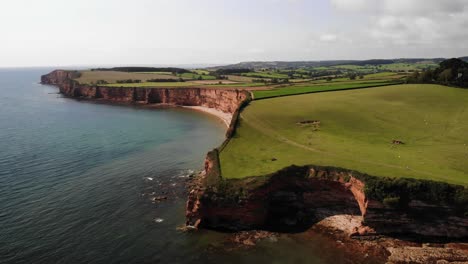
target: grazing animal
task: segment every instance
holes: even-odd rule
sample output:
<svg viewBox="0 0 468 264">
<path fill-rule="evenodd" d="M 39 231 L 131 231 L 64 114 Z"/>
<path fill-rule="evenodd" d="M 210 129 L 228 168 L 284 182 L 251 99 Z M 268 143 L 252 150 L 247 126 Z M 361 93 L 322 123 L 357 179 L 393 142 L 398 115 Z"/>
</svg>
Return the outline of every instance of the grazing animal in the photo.
<svg viewBox="0 0 468 264">
<path fill-rule="evenodd" d="M 405 144 L 405 143 L 399 140 L 394 140 L 393 139 L 392 144 L 397 145 L 401 145 Z"/>
</svg>

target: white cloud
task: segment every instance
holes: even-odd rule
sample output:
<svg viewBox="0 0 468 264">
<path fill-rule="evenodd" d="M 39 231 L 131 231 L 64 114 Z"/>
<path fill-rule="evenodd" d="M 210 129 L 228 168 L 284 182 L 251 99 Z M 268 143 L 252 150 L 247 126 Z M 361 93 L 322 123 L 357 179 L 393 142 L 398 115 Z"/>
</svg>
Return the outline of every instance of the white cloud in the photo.
<svg viewBox="0 0 468 264">
<path fill-rule="evenodd" d="M 466 48 L 461 49 L 459 43 L 468 43 L 468 34 L 466 28 L 468 21 L 468 0 L 452 0 L 448 1 L 434 0 L 330 0 L 338 15 L 349 16 L 357 21 L 353 26 L 360 28 L 354 32 L 362 31 L 359 36 L 361 43 L 366 42 L 368 46 L 375 45 L 385 47 L 393 52 L 416 50 L 422 53 L 439 49 L 439 56 L 449 56 L 445 52 L 464 54 L 468 49 Z M 347 28 L 348 35 L 353 29 Z"/>
<path fill-rule="evenodd" d="M 467 2 L 466 0 L 402 0 L 383 0 L 383 11 L 387 13 L 405 15 L 431 15 L 439 13 L 456 13 L 463 12 L 466 6 Z"/>
<path fill-rule="evenodd" d="M 246 51 L 249 53 L 258 54 L 265 53 L 265 50 L 260 48 L 251 48 Z"/>
<path fill-rule="evenodd" d="M 464 11 L 467 7 L 468 0 L 330 0 L 332 6 L 338 10 L 345 11 L 351 11 L 363 13 L 363 12 L 374 13 L 384 13 L 388 15 L 425 15 L 437 13 L 459 13 Z"/>
<path fill-rule="evenodd" d="M 345 11 L 358 11 L 360 12 L 374 9 L 378 4 L 377 0 L 373 1 L 374 0 L 330 0 L 331 4 L 337 9 Z"/>
<path fill-rule="evenodd" d="M 330 34 L 325 34 L 320 36 L 319 40 L 325 42 L 332 42 L 336 41 L 338 37 L 336 36 L 338 35 Z"/>
</svg>

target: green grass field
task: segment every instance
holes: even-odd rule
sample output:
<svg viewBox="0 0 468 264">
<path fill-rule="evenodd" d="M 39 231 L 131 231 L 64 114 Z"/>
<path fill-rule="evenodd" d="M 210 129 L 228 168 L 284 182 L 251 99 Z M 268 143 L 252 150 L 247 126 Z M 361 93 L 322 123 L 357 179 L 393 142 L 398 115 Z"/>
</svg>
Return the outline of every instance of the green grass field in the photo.
<svg viewBox="0 0 468 264">
<path fill-rule="evenodd" d="M 429 68 L 435 68 L 439 65 L 431 61 L 426 61 L 418 63 L 396 63 L 377 65 L 340 65 L 325 67 L 313 67 L 309 69 L 316 71 L 327 71 L 340 70 L 353 71 L 357 73 L 369 73 L 375 71 L 395 71 L 393 72 L 406 71 L 404 72 L 419 70 Z"/>
<path fill-rule="evenodd" d="M 248 83 L 252 83 L 255 78 L 243 76 L 233 75 L 227 75 L 228 79 L 228 80 L 238 82 Z"/>
<path fill-rule="evenodd" d="M 215 80 L 216 78 L 216 77 L 209 75 L 202 75 L 194 73 L 182 73 L 184 74 L 179 74 L 178 76 L 184 79 L 191 80 L 197 80 L 201 77 L 202 80 Z"/>
<path fill-rule="evenodd" d="M 389 79 L 402 78 L 406 76 L 406 75 L 393 72 L 380 72 L 378 73 L 368 74 L 364 76 L 364 79 Z"/>
<path fill-rule="evenodd" d="M 248 73 L 243 73 L 242 76 L 257 78 L 276 78 L 283 79 L 288 78 L 290 77 L 286 74 L 279 73 L 273 72 L 250 72 Z"/>
<path fill-rule="evenodd" d="M 282 87 L 269 90 L 254 91 L 253 93 L 256 100 L 261 99 L 284 96 L 318 92 L 351 89 L 371 87 L 374 87 L 392 84 L 392 82 L 385 80 L 378 80 L 374 81 L 357 81 L 343 82 L 316 84 L 306 84 L 291 86 Z"/>
<path fill-rule="evenodd" d="M 126 79 L 140 80 L 143 82 L 150 79 L 176 79 L 180 78 L 175 76 L 166 74 L 149 72 L 145 73 L 140 72 L 136 73 L 132 73 L 115 71 L 81 71 L 81 76 L 75 80 L 83 84 L 90 84 L 95 83 L 99 80 L 104 80 L 110 83 L 115 83 L 119 80 L 128 80 Z"/>
<path fill-rule="evenodd" d="M 435 68 L 439 65 L 432 62 L 428 62 L 426 63 L 414 63 L 410 64 L 404 63 L 397 63 L 382 65 L 378 68 L 382 70 L 399 71 L 411 71 L 420 70 L 428 68 Z"/>
<path fill-rule="evenodd" d="M 396 85 L 369 89 L 308 94 L 253 101 L 241 114 L 241 118 L 237 134 L 220 154 L 222 175 L 226 178 L 238 178 L 268 174 L 293 164 L 300 165 L 310 164 L 335 166 L 351 169 L 378 176 L 422 178 L 468 185 L 468 90 L 435 85 Z M 320 120 L 320 126 L 297 124 L 308 120 Z M 393 140 L 402 140 L 404 145 L 391 144 Z"/>
<path fill-rule="evenodd" d="M 207 70 L 201 69 L 196 69 L 191 71 L 193 72 L 200 75 L 208 75 L 211 73 Z"/>
<path fill-rule="evenodd" d="M 375 68 L 375 66 L 369 66 L 371 65 L 366 66 L 352 65 L 339 65 L 337 66 L 332 66 L 329 68 L 340 69 L 344 69 L 358 71 L 371 70 Z"/>
<path fill-rule="evenodd" d="M 158 72 L 154 71 L 156 72 L 134 72 L 137 74 L 153 74 L 168 75 L 173 75 L 172 72 Z"/>
<path fill-rule="evenodd" d="M 238 89 L 242 89 L 260 87 L 265 85 L 262 83 L 227 83 L 219 84 L 215 80 L 213 84 L 205 83 L 209 81 L 186 81 L 184 82 L 153 82 L 131 83 L 122 83 L 124 84 L 117 83 L 103 84 L 98 86 L 107 87 L 125 87 L 129 88 L 140 87 L 150 88 L 154 87 L 155 88 L 162 87 L 169 88 L 186 87 L 190 87 L 215 88 Z M 220 82 L 226 82 L 225 80 Z"/>
<path fill-rule="evenodd" d="M 184 87 L 197 86 L 197 84 L 196 83 L 188 82 L 144 82 L 140 83 L 116 83 L 99 85 L 99 86 L 106 87 L 128 87 L 132 88 L 137 87 L 145 87 L 149 88 L 154 87 Z"/>
</svg>

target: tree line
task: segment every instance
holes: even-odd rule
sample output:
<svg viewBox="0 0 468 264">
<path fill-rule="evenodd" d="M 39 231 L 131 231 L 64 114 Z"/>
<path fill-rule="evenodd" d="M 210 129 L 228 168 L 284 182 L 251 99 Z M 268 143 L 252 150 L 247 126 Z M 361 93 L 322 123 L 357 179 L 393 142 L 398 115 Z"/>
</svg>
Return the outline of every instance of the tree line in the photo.
<svg viewBox="0 0 468 264">
<path fill-rule="evenodd" d="M 445 60 L 440 63 L 438 68 L 434 69 L 428 69 L 422 72 L 416 71 L 406 79 L 408 83 L 433 83 L 461 87 L 468 88 L 468 63 L 460 59 L 456 58 Z"/>
<path fill-rule="evenodd" d="M 225 69 L 219 69 L 215 71 L 215 74 L 219 75 L 223 75 L 238 74 L 247 73 L 252 72 L 252 70 L 247 68 L 227 68 Z"/>
<path fill-rule="evenodd" d="M 148 79 L 147 82 L 185 82 L 185 80 L 181 78 L 177 78 L 179 79 Z"/>
</svg>

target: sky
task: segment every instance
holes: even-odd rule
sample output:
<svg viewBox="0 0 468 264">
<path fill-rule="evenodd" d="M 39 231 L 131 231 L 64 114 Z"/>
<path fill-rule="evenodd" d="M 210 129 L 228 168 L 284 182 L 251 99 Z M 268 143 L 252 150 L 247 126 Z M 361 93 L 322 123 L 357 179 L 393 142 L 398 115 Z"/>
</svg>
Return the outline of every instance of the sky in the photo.
<svg viewBox="0 0 468 264">
<path fill-rule="evenodd" d="M 228 0 L 15 0 L 0 2 L 0 67 L 100 65 L 163 65 L 198 64 L 224 64 L 245 61 L 287 61 L 423 57 L 451 57 L 468 56 L 468 0 Z"/>
</svg>

